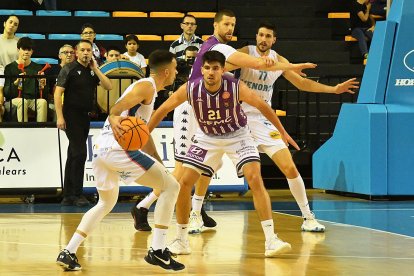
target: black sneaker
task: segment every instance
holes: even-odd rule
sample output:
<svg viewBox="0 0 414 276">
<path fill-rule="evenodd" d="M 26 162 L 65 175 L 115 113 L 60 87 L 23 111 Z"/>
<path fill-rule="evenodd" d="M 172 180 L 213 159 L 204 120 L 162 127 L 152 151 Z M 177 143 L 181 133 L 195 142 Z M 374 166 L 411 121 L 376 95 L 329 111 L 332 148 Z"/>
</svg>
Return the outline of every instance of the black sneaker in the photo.
<svg viewBox="0 0 414 276">
<path fill-rule="evenodd" d="M 90 204 L 90 203 L 82 194 L 81 196 L 75 199 L 74 201 L 74 205 L 79 206 L 77 207 L 82 207 L 89 206 Z"/>
<path fill-rule="evenodd" d="M 74 204 L 74 199 L 76 198 L 72 197 L 64 197 L 61 202 L 61 205 L 64 206 L 73 206 Z"/>
<path fill-rule="evenodd" d="M 168 248 L 165 248 L 163 252 L 161 249 L 154 251 L 151 247 L 148 252 L 147 256 L 144 257 L 145 261 L 150 264 L 159 266 L 167 270 L 172 270 L 176 271 L 181 270 L 185 268 L 184 264 L 178 262 L 174 260 L 173 259 L 172 257 L 176 258 L 177 255 L 170 252 Z"/>
<path fill-rule="evenodd" d="M 152 229 L 148 222 L 148 209 L 142 207 L 138 209 L 134 205 L 131 209 L 131 213 L 134 220 L 134 226 L 136 230 L 141 231 L 151 231 Z"/>
<path fill-rule="evenodd" d="M 64 249 L 59 253 L 59 254 L 57 258 L 56 263 L 61 266 L 66 270 L 72 270 L 74 271 L 81 270 L 81 266 L 78 262 L 78 260 L 75 254 L 74 253 L 70 253 L 68 250 Z"/>
<path fill-rule="evenodd" d="M 212 218 L 208 215 L 204 209 L 204 207 L 202 207 L 201 210 L 200 214 L 201 214 L 204 225 L 203 226 L 208 228 L 212 228 L 216 226 L 217 224 L 217 222 Z"/>
</svg>

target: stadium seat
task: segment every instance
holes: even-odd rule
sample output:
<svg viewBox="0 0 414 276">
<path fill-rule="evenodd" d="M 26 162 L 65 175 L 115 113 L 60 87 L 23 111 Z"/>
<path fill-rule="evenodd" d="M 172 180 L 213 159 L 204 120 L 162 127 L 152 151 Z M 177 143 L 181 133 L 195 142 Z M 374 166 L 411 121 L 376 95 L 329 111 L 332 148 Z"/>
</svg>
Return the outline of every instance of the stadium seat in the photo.
<svg viewBox="0 0 414 276">
<path fill-rule="evenodd" d="M 349 19 L 350 17 L 350 13 L 346 12 L 331 12 L 333 13 L 328 13 L 328 18 L 333 19 L 339 19 L 337 18 L 345 19 Z"/>
<path fill-rule="evenodd" d="M 53 58 L 31 58 L 31 60 L 39 64 L 47 64 L 45 63 L 53 64 L 57 64 L 59 63 L 57 59 Z"/>
<path fill-rule="evenodd" d="M 48 37 L 48 39 L 53 40 L 80 40 L 80 34 L 49 34 Z"/>
<path fill-rule="evenodd" d="M 33 12 L 28 10 L 6 10 L 0 9 L 0 16 L 4 16 L 4 15 L 8 16 L 9 15 L 13 15 L 11 14 L 18 16 L 33 16 Z"/>
<path fill-rule="evenodd" d="M 345 36 L 345 41 L 349 41 L 348 42 L 352 41 L 356 41 L 358 40 L 350 35 L 346 35 L 348 36 Z"/>
<path fill-rule="evenodd" d="M 152 41 L 161 41 L 162 39 L 162 37 L 158 35 L 135 35 L 137 36 L 139 40 Z"/>
<path fill-rule="evenodd" d="M 163 38 L 164 41 L 174 41 L 180 37 L 180 35 L 164 35 Z"/>
<path fill-rule="evenodd" d="M 32 39 L 44 39 L 47 37 L 43 34 L 33 33 L 16 33 L 16 36 L 19 37 L 28 37 Z"/>
<path fill-rule="evenodd" d="M 110 34 L 97 34 L 96 36 L 96 40 L 121 40 L 122 42 L 123 38 L 121 35 Z"/>
<path fill-rule="evenodd" d="M 86 17 L 110 17 L 110 13 L 109 12 L 101 11 L 75 11 L 74 14 L 75 16 Z"/>
<path fill-rule="evenodd" d="M 37 10 L 35 13 L 36 16 L 70 16 L 72 15 L 70 11 L 56 10 Z"/>
<path fill-rule="evenodd" d="M 192 15 L 198 19 L 199 18 L 213 18 L 215 17 L 215 13 L 213 12 L 188 12 L 188 14 Z"/>
<path fill-rule="evenodd" d="M 178 18 L 182 18 L 184 15 L 184 13 L 178 12 L 150 12 L 150 17 L 163 17 L 163 18 L 167 17 Z"/>
<path fill-rule="evenodd" d="M 115 11 L 112 13 L 112 17 L 142 17 L 146 18 L 148 16 L 146 12 L 142 12 L 124 11 Z"/>
</svg>

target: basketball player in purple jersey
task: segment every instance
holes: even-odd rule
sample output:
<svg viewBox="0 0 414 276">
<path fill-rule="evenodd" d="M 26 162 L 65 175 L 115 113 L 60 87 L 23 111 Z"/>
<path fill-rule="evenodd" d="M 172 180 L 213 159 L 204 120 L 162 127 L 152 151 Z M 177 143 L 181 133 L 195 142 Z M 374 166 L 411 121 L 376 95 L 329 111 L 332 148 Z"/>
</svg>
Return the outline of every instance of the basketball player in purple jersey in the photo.
<svg viewBox="0 0 414 276">
<path fill-rule="evenodd" d="M 234 13 L 229 10 L 222 10 L 215 14 L 214 23 L 214 34 L 203 43 L 194 62 L 190 76 L 190 80 L 201 77 L 202 56 L 206 51 L 213 50 L 221 52 L 226 57 L 226 64 L 225 69 L 228 71 L 242 67 L 269 71 L 280 70 L 295 70 L 300 71 L 307 68 L 314 68 L 316 65 L 309 63 L 299 64 L 279 63 L 272 59 L 255 57 L 249 55 L 238 51 L 225 43 L 231 41 L 236 21 Z M 188 229 L 190 233 L 200 233 L 204 224 L 199 210 L 194 206 L 201 206 L 206 192 L 211 179 L 209 176 L 202 175 L 199 180 L 193 198 L 193 209 L 190 216 L 190 224 Z M 178 108 L 188 122 L 185 126 L 181 121 L 182 117 L 180 115 L 180 120 L 174 120 L 174 128 L 180 132 L 180 136 L 184 137 L 189 140 L 194 136 L 189 129 L 193 129 L 194 121 L 191 106 L 185 103 Z M 182 150 L 175 153 L 175 159 L 183 161 L 185 157 L 186 151 Z M 176 167 L 177 175 L 182 175 L 180 169 Z M 181 131 L 184 126 L 187 131 Z"/>
<path fill-rule="evenodd" d="M 167 101 L 162 104 L 152 116 L 148 125 L 150 131 L 154 129 L 166 114 L 187 100 L 192 107 L 199 127 L 195 135 L 193 143 L 185 156 L 183 174 L 179 182 L 181 187 L 177 202 L 176 215 L 178 225 L 176 239 L 167 247 L 175 254 L 191 254 L 188 238 L 188 225 L 191 203 L 190 198 L 192 188 L 202 173 L 206 174 L 211 177 L 221 165 L 223 154 L 227 154 L 234 164 L 240 177 L 244 175 L 252 192 L 255 207 L 262 225 L 266 240 L 265 245 L 265 257 L 274 257 L 291 249 L 290 244 L 280 240 L 274 232 L 271 206 L 269 196 L 264 186 L 260 171 L 260 156 L 247 126 L 247 118 L 241 107 L 241 101 L 246 102 L 260 110 L 267 119 L 280 130 L 281 136 L 285 143 L 289 143 L 298 149 L 297 145 L 285 131 L 278 118 L 269 105 L 260 98 L 242 82 L 224 74 L 225 56 L 219 52 L 214 50 L 205 52 L 202 57 L 201 77 L 190 80 L 176 91 Z"/>
</svg>

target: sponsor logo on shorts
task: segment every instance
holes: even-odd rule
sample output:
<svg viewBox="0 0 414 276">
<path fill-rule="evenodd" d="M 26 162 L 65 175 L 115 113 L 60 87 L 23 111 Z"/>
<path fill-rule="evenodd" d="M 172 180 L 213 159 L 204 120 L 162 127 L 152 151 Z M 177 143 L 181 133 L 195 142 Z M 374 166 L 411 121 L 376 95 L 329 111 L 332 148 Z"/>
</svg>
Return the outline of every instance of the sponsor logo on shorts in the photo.
<svg viewBox="0 0 414 276">
<path fill-rule="evenodd" d="M 269 133 L 269 136 L 273 139 L 278 140 L 276 139 L 281 139 L 281 136 L 279 132 L 277 131 L 273 131 Z"/>
<path fill-rule="evenodd" d="M 186 156 L 196 160 L 199 161 L 204 161 L 207 151 L 197 146 L 193 145 L 191 145 L 186 155 Z"/>
</svg>

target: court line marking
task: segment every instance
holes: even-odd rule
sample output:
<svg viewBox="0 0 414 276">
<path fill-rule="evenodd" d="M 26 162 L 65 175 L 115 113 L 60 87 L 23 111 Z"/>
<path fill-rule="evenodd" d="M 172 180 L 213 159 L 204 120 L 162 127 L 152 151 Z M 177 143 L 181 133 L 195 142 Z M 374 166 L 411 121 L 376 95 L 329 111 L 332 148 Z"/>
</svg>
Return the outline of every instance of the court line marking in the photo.
<svg viewBox="0 0 414 276">
<path fill-rule="evenodd" d="M 389 234 L 403 237 L 405 238 L 414 239 L 414 237 L 402 234 L 391 232 L 383 230 L 376 229 L 363 226 L 361 226 L 350 224 L 335 222 L 327 220 L 318 219 L 318 221 L 322 221 L 331 223 L 332 224 L 347 227 L 351 227 L 360 228 L 373 231 Z M 281 215 L 291 216 L 301 218 L 301 216 L 293 215 L 291 214 L 281 213 L 277 211 L 273 211 L 273 213 L 277 213 Z"/>
<path fill-rule="evenodd" d="M 286 253 L 284 254 L 280 254 L 280 256 L 298 256 L 296 257 L 305 256 L 314 257 L 337 258 L 346 258 L 351 259 L 356 258 L 361 259 L 359 258 L 366 259 L 382 259 L 387 260 L 385 259 L 398 260 L 414 260 L 414 257 L 398 257 L 376 256 L 372 256 L 350 255 L 334 255 L 312 254 L 296 254 Z M 0 243 L 7 244 L 27 245 L 32 246 L 43 246 L 54 247 L 58 246 L 62 248 L 64 247 L 64 245 L 58 244 L 48 244 L 30 243 L 24 242 L 2 241 L 0 239 Z M 100 246 L 81 246 L 79 247 L 86 248 L 109 249 L 113 249 L 124 250 L 126 247 Z M 135 250 L 141 252 L 147 252 L 149 249 L 143 249 L 132 247 L 127 249 Z M 241 255 L 254 255 L 263 256 L 263 253 L 250 253 L 242 252 Z M 194 251 L 193 249 L 193 253 L 202 253 L 205 251 Z"/>
</svg>

